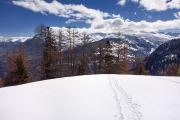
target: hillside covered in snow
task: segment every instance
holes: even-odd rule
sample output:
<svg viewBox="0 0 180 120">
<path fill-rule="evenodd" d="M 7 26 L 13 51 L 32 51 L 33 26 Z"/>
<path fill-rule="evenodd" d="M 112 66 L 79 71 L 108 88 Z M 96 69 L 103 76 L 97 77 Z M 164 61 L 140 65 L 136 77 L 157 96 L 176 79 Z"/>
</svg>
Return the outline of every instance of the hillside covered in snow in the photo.
<svg viewBox="0 0 180 120">
<path fill-rule="evenodd" d="M 152 73 L 157 73 L 155 72 L 160 71 L 162 72 L 167 69 L 168 66 L 169 68 L 168 64 L 175 65 L 173 66 L 178 66 L 178 64 L 180 61 L 180 39 L 176 39 L 172 40 L 161 45 L 147 58 L 147 61 L 146 66 L 148 70 Z M 171 69 L 173 69 L 172 67 Z"/>
<path fill-rule="evenodd" d="M 0 90 L 0 120 L 180 120 L 180 79 L 177 77 L 158 77 L 142 76 L 120 75 L 92 75 L 90 76 L 84 76 L 70 77 L 50 80 L 26 84 L 12 87 L 2 88 Z"/>
</svg>

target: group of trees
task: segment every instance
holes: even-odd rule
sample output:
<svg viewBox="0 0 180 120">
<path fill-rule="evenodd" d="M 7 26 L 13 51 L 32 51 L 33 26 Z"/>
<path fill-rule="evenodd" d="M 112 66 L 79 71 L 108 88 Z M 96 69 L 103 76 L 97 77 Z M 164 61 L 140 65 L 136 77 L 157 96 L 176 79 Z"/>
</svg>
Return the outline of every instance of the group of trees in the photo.
<svg viewBox="0 0 180 120">
<path fill-rule="evenodd" d="M 111 73 L 122 74 L 122 73 L 126 74 L 129 69 L 128 50 L 127 46 L 123 46 L 124 43 L 120 40 L 121 41 L 117 44 L 119 45 L 117 49 L 113 51 L 113 47 L 110 41 L 109 42 L 108 40 L 98 44 L 98 46 L 94 55 L 95 56 L 95 60 L 94 64 L 98 67 L 97 68 L 95 73 L 100 73 L 113 74 Z"/>
<path fill-rule="evenodd" d="M 68 28 L 66 32 L 66 37 L 64 37 L 63 33 L 60 29 L 58 33 L 54 34 L 52 30 L 51 29 L 47 27 L 41 26 L 40 30 L 39 28 L 39 33 L 40 39 L 44 39 L 43 51 L 41 69 L 41 79 L 49 79 L 62 77 L 67 76 L 82 75 L 87 74 L 116 73 L 128 73 L 128 50 L 127 46 L 121 46 L 124 44 L 122 40 L 119 44 L 118 50 L 114 51 L 118 53 L 118 57 L 113 56 L 112 46 L 110 42 L 111 41 L 103 41 L 96 44 L 98 45 L 91 44 L 91 40 L 89 35 L 85 33 L 80 33 L 73 28 Z M 78 45 L 78 47 L 76 43 L 80 43 Z"/>
<path fill-rule="evenodd" d="M 180 76 L 180 64 L 178 63 L 172 63 L 167 65 L 166 66 L 165 71 L 162 73 L 169 76 Z"/>
<path fill-rule="evenodd" d="M 3 84 L 5 86 L 17 85 L 25 83 L 32 82 L 33 80 L 33 73 L 30 62 L 26 53 L 25 49 L 23 45 L 21 45 L 18 50 L 12 53 L 7 53 L 7 61 L 6 70 L 7 72 L 3 80 L 3 83 L 0 84 Z"/>
<path fill-rule="evenodd" d="M 89 35 L 85 33 L 80 33 L 73 28 L 68 28 L 66 32 L 66 37 L 64 37 L 63 33 L 60 29 L 58 33 L 54 34 L 52 30 L 50 28 L 41 26 L 39 33 L 40 39 L 44 39 L 43 51 L 41 69 L 41 79 L 49 79 L 67 76 L 81 75 L 85 74 L 110 73 L 127 73 L 128 69 L 128 50 L 127 46 L 122 46 L 123 42 L 119 43 L 120 46 L 119 46 L 117 51 L 118 57 L 113 56 L 112 46 L 110 42 L 111 41 L 105 41 L 97 43 L 97 45 L 91 44 L 91 40 Z M 78 47 L 76 43 L 80 43 L 78 45 Z"/>
<path fill-rule="evenodd" d="M 107 40 L 101 41 L 94 45 L 90 40 L 91 40 L 89 35 L 85 33 L 80 33 L 73 28 L 68 28 L 66 32 L 66 37 L 64 37 L 64 31 L 60 30 L 56 33 L 53 32 L 50 27 L 43 26 L 39 26 L 37 30 L 38 39 L 43 41 L 42 56 L 41 63 L 39 68 L 40 74 L 40 80 L 50 79 L 68 76 L 82 75 L 87 74 L 128 74 L 147 75 L 148 71 L 145 70 L 144 63 L 142 59 L 130 60 L 128 56 L 129 49 L 127 45 L 125 40 L 119 39 L 118 47 L 114 49 L 111 43 L 111 41 Z M 26 51 L 26 49 L 22 44 L 19 49 L 13 53 L 7 53 L 7 72 L 3 80 L 4 82 L 0 84 L 5 86 L 22 84 L 34 81 L 33 80 L 33 71 L 31 63 L 30 65 L 30 60 Z M 171 71 L 167 71 L 167 75 L 172 74 Z"/>
<path fill-rule="evenodd" d="M 89 36 L 85 33 L 80 34 L 73 28 L 68 28 L 67 31 L 67 38 L 64 38 L 63 33 L 60 29 L 58 32 L 59 33 L 55 35 L 52 30 L 48 27 L 40 27 L 45 30 L 41 30 L 39 34 L 40 34 L 41 38 L 39 39 L 44 39 L 43 51 L 41 69 L 41 79 L 49 79 L 61 77 L 68 76 L 78 75 L 85 74 L 87 68 L 86 68 L 88 63 L 87 62 L 87 56 L 85 52 L 85 47 L 86 45 L 89 41 Z M 81 41 L 81 46 L 82 46 L 80 50 L 76 48 L 75 42 L 78 42 L 76 41 Z"/>
</svg>

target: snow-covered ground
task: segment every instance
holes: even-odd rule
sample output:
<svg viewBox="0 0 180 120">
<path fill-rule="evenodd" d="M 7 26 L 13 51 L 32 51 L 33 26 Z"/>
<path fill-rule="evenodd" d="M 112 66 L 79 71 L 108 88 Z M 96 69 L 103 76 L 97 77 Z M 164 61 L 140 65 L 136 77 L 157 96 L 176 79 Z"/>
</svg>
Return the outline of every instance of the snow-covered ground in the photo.
<svg viewBox="0 0 180 120">
<path fill-rule="evenodd" d="M 180 78 L 176 77 L 158 77 L 142 76 L 120 75 L 92 75 L 90 76 L 84 76 L 70 77 L 50 80 L 32 83 L 18 86 L 3 88 L 0 89 L 0 120 L 180 120 Z"/>
</svg>

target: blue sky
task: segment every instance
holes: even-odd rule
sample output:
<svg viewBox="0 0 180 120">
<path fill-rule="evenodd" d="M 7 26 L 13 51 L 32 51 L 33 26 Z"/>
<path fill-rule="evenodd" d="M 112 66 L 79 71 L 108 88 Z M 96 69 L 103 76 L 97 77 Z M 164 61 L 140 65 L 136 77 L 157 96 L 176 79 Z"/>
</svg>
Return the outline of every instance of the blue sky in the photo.
<svg viewBox="0 0 180 120">
<path fill-rule="evenodd" d="M 50 26 L 65 27 L 70 26 L 75 26 L 81 28 L 85 28 L 97 31 L 105 31 L 113 26 L 110 32 L 120 29 L 119 31 L 128 30 L 128 28 L 133 29 L 136 27 L 139 31 L 143 26 L 147 27 L 147 31 L 154 31 L 170 29 L 175 30 L 180 29 L 176 27 L 180 24 L 179 18 L 179 12 L 180 0 L 174 0 L 176 3 L 174 6 L 168 3 L 169 1 L 164 0 L 166 4 L 162 3 L 157 3 L 153 0 L 154 2 L 150 8 L 147 4 L 148 0 L 141 0 L 146 2 L 141 3 L 136 0 L 128 0 L 124 3 L 125 0 L 58 0 L 52 4 L 53 0 L 35 0 L 31 2 L 26 2 L 29 0 L 0 0 L 0 36 L 32 36 L 36 27 L 40 24 L 44 24 Z M 103 14 L 109 14 L 108 16 L 102 15 L 102 17 L 97 17 L 101 14 L 95 11 L 100 11 Z M 37 4 L 33 10 L 32 6 L 35 5 L 38 3 L 42 5 L 39 9 Z M 81 7 L 77 10 L 77 8 L 71 9 L 71 5 L 75 5 L 75 7 Z M 162 4 L 162 6 L 167 4 L 168 5 L 163 7 L 165 8 L 157 7 Z M 91 14 L 91 10 L 94 10 L 96 15 Z M 68 14 L 68 11 L 74 12 L 71 15 Z M 64 11 L 63 13 L 57 13 L 57 11 Z M 119 28 L 114 27 L 119 23 Z M 52 8 L 46 9 L 49 5 Z M 73 22 L 66 22 L 73 19 Z M 85 14 L 83 10 L 88 10 Z M 54 6 L 58 6 L 56 10 Z M 164 27 L 163 24 L 168 24 Z M 154 28 L 149 28 L 153 25 Z M 163 27 L 158 29 L 158 26 Z M 161 21 L 158 24 L 157 21 Z M 168 28 L 168 25 L 172 27 Z M 74 13 L 79 13 L 75 15 Z M 80 15 L 82 17 L 77 17 Z M 171 3 L 173 0 L 170 0 Z M 65 6 L 68 5 L 68 8 Z M 116 17 L 112 16 L 116 15 Z M 132 27 L 128 27 L 131 25 Z M 66 17 L 63 16 L 66 15 Z"/>
</svg>

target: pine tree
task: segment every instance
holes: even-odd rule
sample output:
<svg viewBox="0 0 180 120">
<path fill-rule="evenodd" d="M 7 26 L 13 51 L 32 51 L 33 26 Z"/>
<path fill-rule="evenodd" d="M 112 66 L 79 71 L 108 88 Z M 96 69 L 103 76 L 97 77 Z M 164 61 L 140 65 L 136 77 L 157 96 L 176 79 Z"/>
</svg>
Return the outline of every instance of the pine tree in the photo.
<svg viewBox="0 0 180 120">
<path fill-rule="evenodd" d="M 68 69 L 67 70 L 69 74 L 67 75 L 73 75 L 73 69 L 72 71 L 73 67 L 73 59 L 72 61 L 73 57 L 73 53 L 72 48 L 73 50 L 73 44 L 72 46 L 73 42 L 72 33 L 72 29 L 70 26 L 67 30 L 68 36 L 68 46 L 67 55 L 67 59 Z"/>
<path fill-rule="evenodd" d="M 86 72 L 86 63 L 84 59 L 82 58 L 80 58 L 78 65 L 78 69 L 77 74 L 80 75 L 84 75 Z"/>
<path fill-rule="evenodd" d="M 97 52 L 95 53 L 97 65 L 98 70 L 95 72 L 100 73 L 104 73 L 104 66 L 105 68 L 104 63 L 104 44 L 101 42 L 99 43 L 98 44 Z"/>
<path fill-rule="evenodd" d="M 2 80 L 0 80 L 0 88 L 4 86 L 4 81 Z"/>
<path fill-rule="evenodd" d="M 112 50 L 111 49 L 112 47 L 109 41 L 106 41 L 105 46 L 105 54 L 104 58 L 105 62 L 105 73 L 109 74 L 113 72 L 113 61 Z"/>
<path fill-rule="evenodd" d="M 61 30 L 59 30 L 58 39 L 58 77 L 62 77 L 63 75 L 64 64 L 63 61 L 64 63 L 63 58 L 64 58 L 63 51 L 63 45 L 64 47 L 63 43 L 64 45 L 63 41 L 64 42 L 63 38 L 63 34 Z"/>
<path fill-rule="evenodd" d="M 89 36 L 89 34 L 88 36 L 85 32 L 83 33 L 82 34 L 81 43 L 82 43 L 79 57 L 78 62 L 78 73 L 76 74 L 82 75 L 87 73 L 88 71 L 88 65 L 89 61 L 87 53 L 87 45 L 89 42 L 89 38 L 90 40 Z"/>
<path fill-rule="evenodd" d="M 79 34 L 75 29 L 74 27 L 72 30 L 72 51 L 71 49 L 72 52 L 71 57 L 72 61 L 71 59 L 72 63 L 71 67 L 72 71 L 71 69 L 72 72 L 71 75 L 75 75 L 76 71 L 75 69 L 77 61 L 76 59 L 77 59 L 75 47 L 75 42 L 77 41 Z"/>
<path fill-rule="evenodd" d="M 68 75 L 72 76 L 76 74 L 77 73 L 77 69 L 76 68 L 78 63 L 77 56 L 77 51 L 75 47 L 76 47 L 75 43 L 80 39 L 79 36 L 80 36 L 78 32 L 78 31 L 75 30 L 75 28 L 70 27 L 67 29 L 68 37 L 68 45 L 67 54 L 67 58 L 68 70 L 67 70 L 69 74 Z"/>
<path fill-rule="evenodd" d="M 177 76 L 180 76 L 180 54 L 178 54 L 177 57 Z"/>
<path fill-rule="evenodd" d="M 177 75 L 178 67 L 177 69 L 177 64 L 168 64 L 166 68 L 165 75 L 170 76 L 176 76 Z"/>
<path fill-rule="evenodd" d="M 178 64 L 177 69 L 177 76 L 180 76 L 180 64 Z"/>
<path fill-rule="evenodd" d="M 57 43 L 50 28 L 49 27 L 45 28 L 47 29 L 47 33 L 45 34 L 47 34 L 45 40 L 43 50 L 43 58 L 41 68 L 41 72 L 42 74 L 41 79 L 50 79 L 58 77 L 58 50 Z"/>
<path fill-rule="evenodd" d="M 137 75 L 147 75 L 148 73 L 145 69 L 144 64 L 140 63 L 141 64 L 138 64 L 136 72 Z"/>
<path fill-rule="evenodd" d="M 11 54 L 10 53 L 7 57 L 7 74 L 5 76 L 4 81 L 4 85 L 7 86 L 13 85 L 17 85 L 29 82 L 33 81 L 32 80 L 32 73 L 31 66 L 28 60 L 27 56 L 25 52 L 25 50 L 22 46 L 19 51 L 15 53 Z"/>
<path fill-rule="evenodd" d="M 120 40 L 119 43 L 119 45 L 117 49 L 117 57 L 118 55 L 116 62 L 116 63 L 118 66 L 118 70 L 116 70 L 120 73 L 124 73 L 123 74 L 127 73 L 129 69 L 128 62 L 129 62 L 128 57 L 128 46 L 125 45 L 125 41 L 124 40 Z"/>
<path fill-rule="evenodd" d="M 145 69 L 145 65 L 144 58 L 140 57 L 139 57 L 135 58 L 135 59 L 133 63 L 135 65 L 133 71 L 132 70 L 133 74 L 140 75 L 148 75 L 148 71 Z"/>
<path fill-rule="evenodd" d="M 48 30 L 46 26 L 42 24 L 38 26 L 37 27 L 35 30 L 36 33 L 39 37 L 41 40 L 42 38 L 43 42 L 46 37 L 48 32 L 47 30 Z"/>
</svg>

